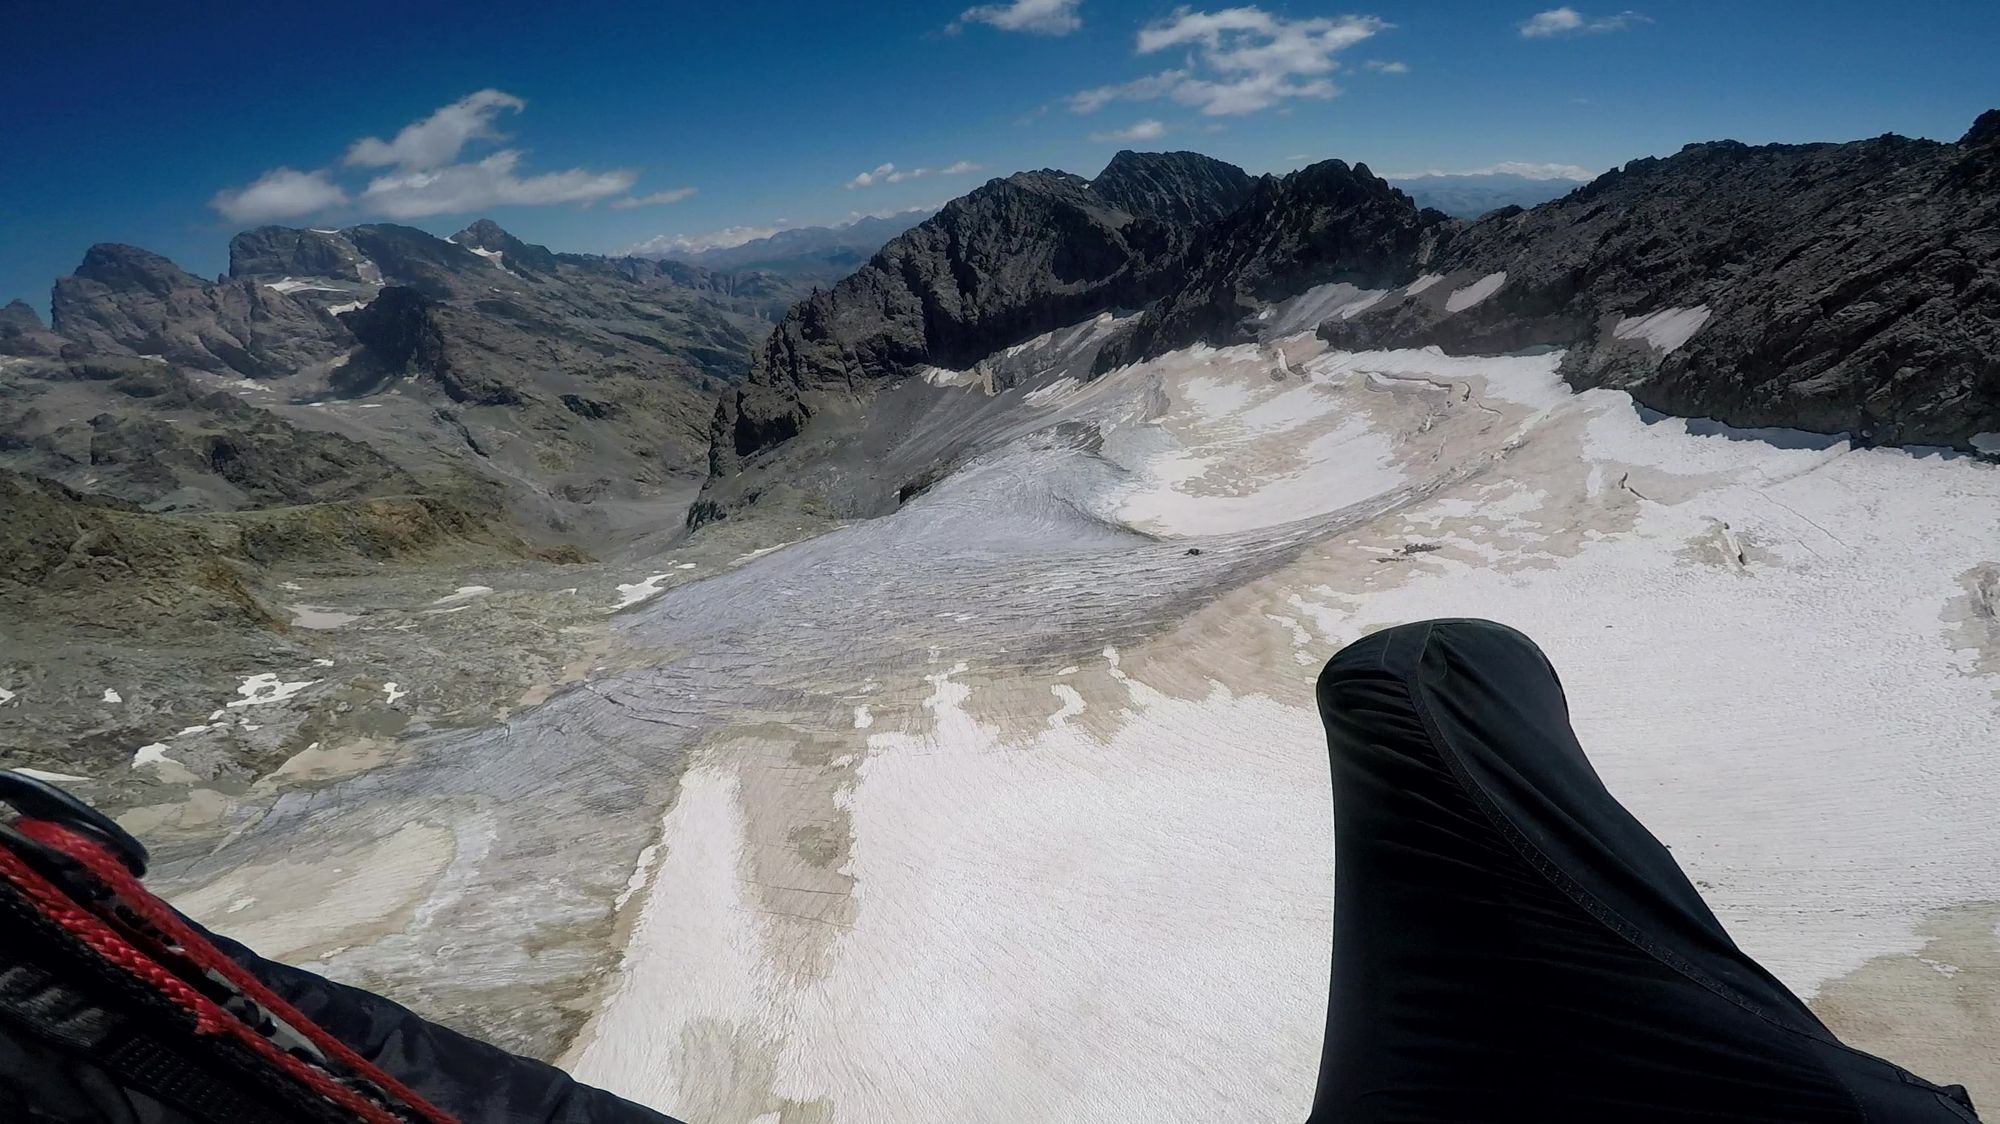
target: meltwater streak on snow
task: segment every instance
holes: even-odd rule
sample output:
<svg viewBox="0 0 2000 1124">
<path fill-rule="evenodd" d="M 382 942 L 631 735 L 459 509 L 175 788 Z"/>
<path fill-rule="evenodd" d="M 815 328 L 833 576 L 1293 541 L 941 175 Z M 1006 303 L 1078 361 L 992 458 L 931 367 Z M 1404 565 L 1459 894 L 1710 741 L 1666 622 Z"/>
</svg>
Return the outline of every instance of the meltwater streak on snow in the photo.
<svg viewBox="0 0 2000 1124">
<path fill-rule="evenodd" d="M 1613 336 L 1620 340 L 1642 339 L 1659 351 L 1671 353 L 1687 342 L 1710 319 L 1710 310 L 1705 304 L 1689 308 L 1667 308 L 1650 314 L 1623 318 L 1613 327 Z"/>
<path fill-rule="evenodd" d="M 1332 283 L 1314 287 L 1299 295 L 1273 306 L 1258 326 L 1261 337 L 1267 340 L 1313 330 L 1322 322 L 1329 319 L 1348 319 L 1374 306 L 1388 295 L 1389 290 L 1365 290 L 1346 283 Z"/>
<path fill-rule="evenodd" d="M 1447 312 L 1458 312 L 1474 306 L 1492 295 L 1499 290 L 1506 280 L 1506 273 L 1502 271 L 1487 275 L 1474 282 L 1452 292 L 1446 299 L 1445 307 Z"/>
</svg>

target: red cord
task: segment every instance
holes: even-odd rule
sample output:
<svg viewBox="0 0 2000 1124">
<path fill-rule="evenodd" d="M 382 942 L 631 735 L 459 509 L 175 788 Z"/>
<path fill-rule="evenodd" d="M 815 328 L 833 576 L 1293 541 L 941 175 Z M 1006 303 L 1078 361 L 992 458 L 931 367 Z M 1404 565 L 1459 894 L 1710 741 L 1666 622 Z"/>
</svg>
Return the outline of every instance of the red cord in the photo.
<svg viewBox="0 0 2000 1124">
<path fill-rule="evenodd" d="M 454 1119 L 372 1064 L 285 1002 L 185 923 L 172 909 L 148 892 L 117 858 L 91 838 L 50 821 L 21 819 L 14 826 L 23 836 L 60 851 L 82 865 L 134 912 L 173 943 L 182 957 L 226 980 L 239 991 L 293 1027 L 326 1054 L 406 1105 L 427 1124 L 456 1124 Z M 402 1119 L 275 1046 L 119 936 L 99 918 L 82 909 L 11 853 L 0 847 L 0 874 L 19 885 L 46 914 L 104 957 L 194 1013 L 199 1033 L 226 1033 L 316 1092 L 372 1124 L 405 1124 Z"/>
</svg>

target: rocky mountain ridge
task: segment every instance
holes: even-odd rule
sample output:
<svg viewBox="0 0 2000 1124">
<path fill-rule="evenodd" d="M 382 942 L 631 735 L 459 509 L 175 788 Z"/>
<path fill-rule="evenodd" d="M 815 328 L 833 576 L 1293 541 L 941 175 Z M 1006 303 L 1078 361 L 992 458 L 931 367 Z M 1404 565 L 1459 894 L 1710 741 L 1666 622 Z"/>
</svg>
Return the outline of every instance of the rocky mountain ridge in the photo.
<svg viewBox="0 0 2000 1124">
<path fill-rule="evenodd" d="M 1853 433 L 1858 440 L 1969 446 L 2000 431 L 2000 110 L 1986 112 L 1956 145 L 1895 137 L 1836 144 L 1750 146 L 1728 141 L 1691 145 L 1673 157 L 1636 160 L 1533 210 L 1509 206 L 1470 223 L 1421 206 L 1363 166 L 1329 160 L 1283 177 L 1256 178 L 1189 154 L 1122 154 L 1094 181 L 1049 171 L 992 181 L 895 240 L 854 277 L 794 308 L 715 415 L 709 480 L 690 520 L 723 518 L 779 482 L 828 460 L 876 394 L 930 367 L 958 368 L 1052 329 L 1118 309 L 1144 310 L 1097 346 L 1093 374 L 1197 342 L 1220 345 L 1257 339 L 1259 307 L 1319 285 L 1350 284 L 1358 296 L 1317 329 L 1330 343 L 1353 348 L 1440 346 L 1453 353 L 1498 354 L 1529 348 L 1563 348 L 1562 374 L 1576 387 L 1618 386 L 1652 409 L 1739 424 Z"/>
<path fill-rule="evenodd" d="M 159 510 L 218 511 L 413 493 L 455 497 L 514 516 L 531 535 L 589 544 L 626 535 L 644 505 L 660 501 L 676 512 L 706 464 L 707 430 L 715 392 L 740 376 L 770 307 L 797 295 L 783 283 L 760 291 L 760 275 L 722 275 L 683 263 L 553 254 L 483 219 L 449 240 L 390 223 L 335 229 L 262 227 L 232 238 L 229 275 L 210 282 L 138 247 L 98 244 L 54 287 L 52 328 L 18 301 L 0 319 L 0 465 Z"/>
<path fill-rule="evenodd" d="M 711 481 L 733 474 L 745 458 L 797 435 L 828 395 L 841 396 L 927 366 L 949 367 L 975 361 L 1010 343 L 1077 322 L 1108 308 L 1138 308 L 1176 286 L 1181 252 L 1195 227 L 1179 217 L 1231 208 L 1248 181 L 1238 169 L 1192 154 L 1119 153 L 1096 181 L 1046 169 L 990 181 L 886 245 L 862 270 L 790 310 L 753 361 L 747 380 L 718 406 L 711 432 Z"/>
</svg>

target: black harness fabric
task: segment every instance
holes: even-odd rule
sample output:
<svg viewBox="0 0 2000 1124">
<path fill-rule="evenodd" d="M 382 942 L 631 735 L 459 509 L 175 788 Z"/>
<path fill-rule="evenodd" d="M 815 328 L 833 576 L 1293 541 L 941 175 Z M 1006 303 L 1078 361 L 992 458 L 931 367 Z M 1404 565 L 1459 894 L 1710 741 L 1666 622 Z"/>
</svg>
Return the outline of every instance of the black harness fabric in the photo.
<svg viewBox="0 0 2000 1124">
<path fill-rule="evenodd" d="M 1575 739 L 1559 680 L 1543 653 L 1521 633 L 1491 622 L 1456 619 L 1399 626 L 1358 640 L 1328 662 L 1317 688 L 1332 763 L 1336 868 L 1331 996 L 1322 1066 L 1311 1124 L 1537 1121 L 1950 1122 L 1976 1121 L 1967 1098 L 1842 1044 L 1783 984 L 1737 948 L 1663 845 L 1607 792 Z"/>
</svg>

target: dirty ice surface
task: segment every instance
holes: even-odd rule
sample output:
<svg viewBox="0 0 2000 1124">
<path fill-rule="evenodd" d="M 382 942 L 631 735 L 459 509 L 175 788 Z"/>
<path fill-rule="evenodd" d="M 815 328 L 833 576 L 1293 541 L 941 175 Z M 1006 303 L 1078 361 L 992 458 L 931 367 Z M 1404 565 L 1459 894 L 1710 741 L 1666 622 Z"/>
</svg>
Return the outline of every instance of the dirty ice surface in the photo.
<svg viewBox="0 0 2000 1124">
<path fill-rule="evenodd" d="M 1321 1046 L 1331 918 L 1330 797 L 1311 679 L 1326 656 L 1366 631 L 1422 617 L 1475 614 L 1522 627 L 1561 671 L 1581 739 L 1610 788 L 1667 842 L 1742 945 L 1807 997 L 1830 996 L 1857 1045 L 1994 1100 L 2000 1087 L 1975 1059 L 2000 1054 L 2000 948 L 1987 909 L 2000 901 L 2000 784 L 1999 467 L 1979 459 L 1793 435 L 1780 442 L 1670 418 L 1647 422 L 1619 391 L 1572 393 L 1555 374 L 1561 355 L 1485 359 L 1420 350 L 1339 353 L 1306 333 L 1252 346 L 1186 349 L 1017 405 L 1023 425 L 895 512 L 757 556 L 696 585 L 648 590 L 612 627 L 655 662 L 607 673 L 489 730 L 435 735 L 402 764 L 282 804 L 219 850 L 169 871 L 200 920 L 247 895 L 259 938 L 337 975 L 455 1013 L 458 1024 L 682 1118 L 714 1124 L 1206 1119 L 1293 1124 L 1307 1115 Z M 1907 964 L 1962 991 L 1941 999 L 1897 980 Z M 313 877 L 324 879 L 313 910 L 270 906 Z M 394 879 L 352 882 L 357 863 L 393 853 Z M 1966 916 L 1987 918 L 1958 945 L 1933 935 Z"/>
</svg>

